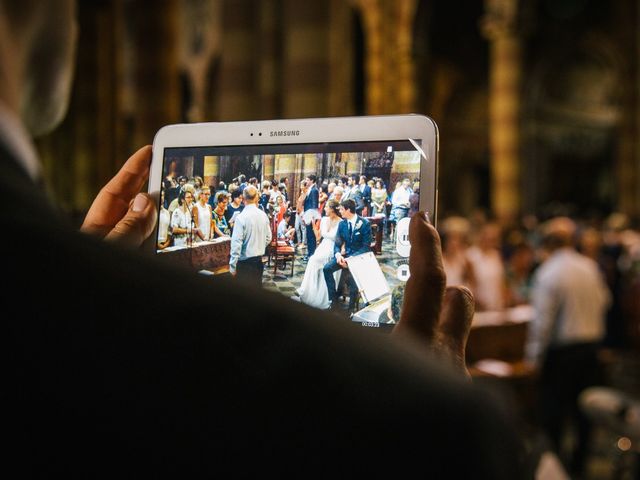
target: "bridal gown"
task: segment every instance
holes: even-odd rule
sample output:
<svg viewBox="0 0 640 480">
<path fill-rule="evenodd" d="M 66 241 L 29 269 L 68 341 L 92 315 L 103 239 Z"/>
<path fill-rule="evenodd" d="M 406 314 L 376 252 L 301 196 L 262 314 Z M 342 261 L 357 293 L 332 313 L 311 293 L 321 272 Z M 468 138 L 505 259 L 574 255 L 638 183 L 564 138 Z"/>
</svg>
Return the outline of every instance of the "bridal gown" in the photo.
<svg viewBox="0 0 640 480">
<path fill-rule="evenodd" d="M 327 286 L 324 278 L 323 267 L 334 256 L 334 243 L 340 221 L 339 218 L 332 226 L 330 217 L 322 217 L 320 225 L 320 230 L 322 239 L 314 254 L 309 259 L 302 283 L 297 292 L 302 302 L 311 306 L 322 309 L 327 309 L 330 305 Z M 337 285 L 339 279 L 340 271 L 334 273 Z"/>
</svg>

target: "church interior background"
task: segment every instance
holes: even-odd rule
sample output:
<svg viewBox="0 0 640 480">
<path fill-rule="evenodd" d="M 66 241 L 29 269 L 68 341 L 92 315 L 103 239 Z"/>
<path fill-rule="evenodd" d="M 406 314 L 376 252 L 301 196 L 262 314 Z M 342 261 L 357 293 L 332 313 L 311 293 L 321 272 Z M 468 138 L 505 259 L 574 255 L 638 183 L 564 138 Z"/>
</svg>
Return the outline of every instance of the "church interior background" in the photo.
<svg viewBox="0 0 640 480">
<path fill-rule="evenodd" d="M 636 1 L 556 0 L 318 0 L 310 1 L 276 0 L 102 0 L 98 2 L 79 2 L 80 41 L 75 85 L 69 115 L 58 130 L 38 142 L 54 195 L 65 210 L 81 216 L 99 189 L 138 146 L 152 143 L 156 130 L 168 123 L 375 114 L 420 113 L 433 117 L 440 129 L 440 213 L 470 215 L 483 208 L 505 224 L 532 212 L 543 217 L 558 213 L 601 217 L 617 210 L 637 219 L 640 212 L 640 123 L 638 66 L 640 57 L 640 7 Z"/>
</svg>

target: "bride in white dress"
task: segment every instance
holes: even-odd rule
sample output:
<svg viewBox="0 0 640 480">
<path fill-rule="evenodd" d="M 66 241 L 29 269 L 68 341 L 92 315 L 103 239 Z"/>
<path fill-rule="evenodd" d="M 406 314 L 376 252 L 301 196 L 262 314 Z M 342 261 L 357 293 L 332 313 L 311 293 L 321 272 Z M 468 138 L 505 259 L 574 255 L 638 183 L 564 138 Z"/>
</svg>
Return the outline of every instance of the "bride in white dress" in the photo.
<svg viewBox="0 0 640 480">
<path fill-rule="evenodd" d="M 315 252 L 309 259 L 302 283 L 297 292 L 302 302 L 311 306 L 323 309 L 329 308 L 330 304 L 327 286 L 324 278 L 323 267 L 334 256 L 334 243 L 339 223 L 342 220 L 338 212 L 339 202 L 332 200 L 327 200 L 325 207 L 326 216 L 321 219 L 320 226 L 320 231 L 322 239 Z M 337 285 L 340 271 L 334 274 Z"/>
</svg>

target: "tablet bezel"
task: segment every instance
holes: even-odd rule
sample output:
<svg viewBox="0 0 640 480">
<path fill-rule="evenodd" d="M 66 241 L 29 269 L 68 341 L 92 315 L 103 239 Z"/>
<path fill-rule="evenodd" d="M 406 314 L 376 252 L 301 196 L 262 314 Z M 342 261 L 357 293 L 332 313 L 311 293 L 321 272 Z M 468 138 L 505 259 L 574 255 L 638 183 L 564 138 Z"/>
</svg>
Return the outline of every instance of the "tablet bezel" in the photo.
<svg viewBox="0 0 640 480">
<path fill-rule="evenodd" d="M 159 130 L 154 139 L 148 191 L 158 203 L 162 179 L 165 148 L 184 147 L 207 147 L 325 143 L 412 140 L 419 140 L 422 151 L 420 171 L 420 209 L 429 213 L 432 222 L 436 222 L 438 190 L 438 128 L 431 118 L 421 115 L 402 115 L 314 118 L 231 122 L 218 122 L 168 125 Z M 157 237 L 157 224 L 151 239 Z"/>
</svg>

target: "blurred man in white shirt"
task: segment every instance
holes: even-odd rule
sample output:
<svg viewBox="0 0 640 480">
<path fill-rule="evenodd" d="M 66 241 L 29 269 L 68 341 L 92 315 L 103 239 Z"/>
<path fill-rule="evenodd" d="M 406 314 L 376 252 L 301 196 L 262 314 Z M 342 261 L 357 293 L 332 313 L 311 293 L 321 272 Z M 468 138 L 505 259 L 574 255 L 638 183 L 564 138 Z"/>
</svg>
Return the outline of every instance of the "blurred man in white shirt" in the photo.
<svg viewBox="0 0 640 480">
<path fill-rule="evenodd" d="M 596 263 L 574 249 L 575 224 L 569 218 L 559 217 L 548 222 L 544 227 L 544 244 L 550 254 L 535 274 L 532 291 L 532 300 L 536 315 L 530 325 L 527 346 L 527 355 L 530 361 L 540 364 L 540 410 L 543 424 L 554 448 L 561 458 L 565 458 L 561 448 L 567 420 L 574 421 L 577 438 L 567 466 L 574 475 L 578 476 L 582 474 L 589 438 L 589 423 L 577 406 L 577 398 L 581 391 L 598 382 L 597 348 L 604 335 L 605 327 L 605 314 L 610 302 L 610 294 Z"/>
</svg>

